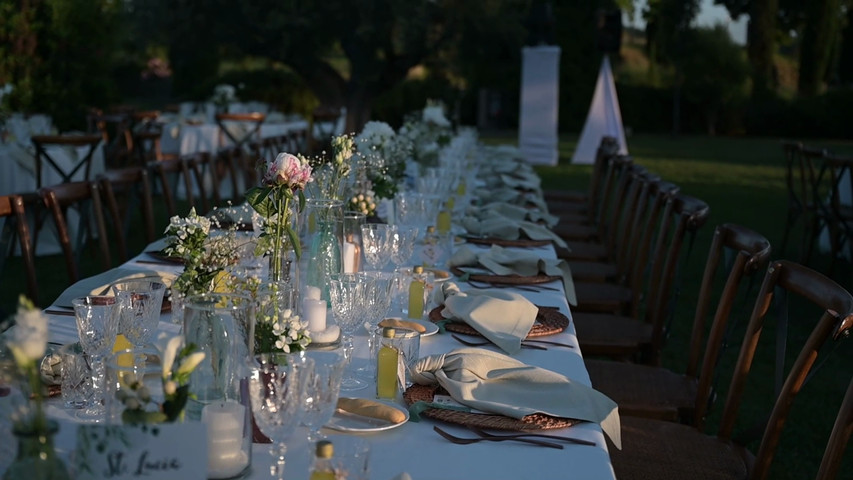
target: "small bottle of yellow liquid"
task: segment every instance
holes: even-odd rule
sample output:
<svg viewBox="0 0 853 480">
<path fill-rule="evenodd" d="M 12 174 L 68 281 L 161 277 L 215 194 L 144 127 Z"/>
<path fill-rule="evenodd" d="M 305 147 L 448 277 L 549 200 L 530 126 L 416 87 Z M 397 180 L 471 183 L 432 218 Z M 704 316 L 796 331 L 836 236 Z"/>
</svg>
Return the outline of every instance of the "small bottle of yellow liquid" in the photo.
<svg viewBox="0 0 853 480">
<path fill-rule="evenodd" d="M 422 277 L 423 273 L 423 267 L 419 265 L 412 268 L 412 279 L 409 285 L 408 318 L 420 320 L 423 316 L 424 310 L 424 299 L 425 283 Z"/>
<path fill-rule="evenodd" d="M 377 397 L 385 399 L 396 399 L 398 382 L 398 369 L 399 353 L 392 343 L 396 333 L 394 328 L 390 327 L 385 327 L 382 331 L 382 344 L 377 355 Z"/>
<path fill-rule="evenodd" d="M 456 194 L 461 197 L 465 195 L 467 186 L 466 187 L 466 182 L 464 178 L 460 178 L 458 183 L 457 186 Z"/>
<path fill-rule="evenodd" d="M 315 457 L 311 471 L 310 480 L 336 480 L 337 478 L 332 460 L 334 449 L 332 442 L 325 440 L 321 440 L 316 443 Z"/>
<path fill-rule="evenodd" d="M 437 220 L 437 229 L 439 233 L 445 234 L 449 232 L 451 228 L 451 212 L 452 208 L 449 206 L 449 201 L 445 202 L 444 206 L 438 215 Z"/>
</svg>

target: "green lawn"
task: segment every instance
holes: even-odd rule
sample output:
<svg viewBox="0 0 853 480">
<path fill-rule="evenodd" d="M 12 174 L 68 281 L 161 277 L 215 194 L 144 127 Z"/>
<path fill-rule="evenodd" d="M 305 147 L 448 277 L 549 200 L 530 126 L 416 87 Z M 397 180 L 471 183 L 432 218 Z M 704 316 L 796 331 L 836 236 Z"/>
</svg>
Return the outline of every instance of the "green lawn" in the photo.
<svg viewBox="0 0 853 480">
<path fill-rule="evenodd" d="M 677 314 L 664 353 L 664 365 L 680 371 L 685 363 L 687 338 L 704 261 L 715 224 L 727 222 L 742 224 L 764 234 L 774 245 L 781 242 L 786 204 L 781 139 L 759 138 L 717 138 L 698 136 L 635 135 L 628 139 L 629 149 L 635 161 L 681 187 L 682 192 L 703 199 L 712 207 L 710 219 L 700 232 L 686 269 L 677 307 Z M 771 478 L 798 479 L 814 477 L 834 414 L 848 385 L 853 355 L 850 346 L 842 342 L 803 390 L 795 405 L 788 431 L 780 446 Z M 771 331 L 766 345 L 762 344 L 742 411 L 749 420 L 766 414 L 772 394 L 773 357 Z M 577 138 L 564 135 L 560 142 L 560 164 L 555 167 L 537 167 L 546 189 L 587 188 L 591 167 L 569 165 Z M 67 279 L 64 264 L 59 256 L 37 258 L 42 305 L 47 305 L 64 289 Z M 20 262 L 14 258 L 9 260 L 0 278 L 0 309 L 11 311 L 18 293 L 25 290 Z M 818 317 L 798 308 L 790 321 L 790 352 Z M 722 360 L 720 388 L 725 389 L 726 368 L 731 366 L 739 345 L 737 331 Z M 840 153 L 853 154 L 853 142 L 811 141 L 811 145 L 827 147 Z M 836 268 L 838 282 L 850 289 L 853 285 L 850 265 L 845 263 Z M 491 143 L 516 143 L 516 133 L 484 135 L 484 141 Z M 795 239 L 786 252 L 775 252 L 773 258 L 799 259 Z M 814 258 L 813 267 L 823 270 L 829 266 L 831 260 L 824 256 Z M 144 243 L 138 234 L 131 241 L 135 252 L 144 247 Z M 92 275 L 97 267 L 93 261 L 88 261 L 82 275 Z M 853 455 L 847 455 L 844 471 L 853 472 Z M 745 300 L 738 319 L 748 315 L 749 309 Z M 160 214 L 157 229 L 165 227 L 165 216 Z M 719 411 L 723 405 L 721 399 L 714 410 Z"/>
</svg>

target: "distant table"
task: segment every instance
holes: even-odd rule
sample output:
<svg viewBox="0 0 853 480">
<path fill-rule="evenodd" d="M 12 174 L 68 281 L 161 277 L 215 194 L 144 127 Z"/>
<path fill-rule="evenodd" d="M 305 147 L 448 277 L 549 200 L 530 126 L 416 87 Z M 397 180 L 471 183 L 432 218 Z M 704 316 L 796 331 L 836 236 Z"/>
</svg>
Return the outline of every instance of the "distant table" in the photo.
<svg viewBox="0 0 853 480">
<path fill-rule="evenodd" d="M 215 152 L 220 148 L 231 144 L 230 139 L 225 135 L 221 135 L 220 128 L 217 124 L 189 124 L 169 123 L 164 126 L 161 141 L 162 153 L 184 155 L 202 152 Z M 262 138 L 266 138 L 284 135 L 294 131 L 307 130 L 308 122 L 304 120 L 276 123 L 265 123 L 261 125 L 260 132 Z"/>
</svg>

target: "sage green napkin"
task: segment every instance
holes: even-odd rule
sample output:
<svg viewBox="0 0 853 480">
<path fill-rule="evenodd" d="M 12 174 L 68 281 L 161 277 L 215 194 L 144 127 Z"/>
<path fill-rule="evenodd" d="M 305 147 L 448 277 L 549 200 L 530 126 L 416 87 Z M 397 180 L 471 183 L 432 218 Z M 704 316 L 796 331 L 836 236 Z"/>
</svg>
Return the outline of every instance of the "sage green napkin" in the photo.
<svg viewBox="0 0 853 480">
<path fill-rule="evenodd" d="M 559 217 L 550 214 L 545 210 L 532 209 L 504 202 L 493 202 L 482 206 L 478 210 L 478 217 L 482 219 L 488 216 L 497 214 L 517 221 L 544 222 L 547 226 L 552 227 L 559 222 Z"/>
<path fill-rule="evenodd" d="M 510 354 L 516 354 L 521 348 L 521 341 L 526 338 L 535 321 L 538 309 L 534 304 L 519 294 L 503 290 L 478 290 L 461 293 L 458 288 L 441 286 L 444 307 L 442 317 L 466 323 L 500 348 Z"/>
<path fill-rule="evenodd" d="M 509 250 L 493 244 L 489 251 L 481 252 L 476 251 L 464 244 L 454 253 L 449 262 L 449 266 L 481 266 L 498 275 L 506 275 L 517 274 L 523 276 L 533 276 L 541 273 L 562 277 L 564 287 L 568 303 L 573 306 L 577 304 L 570 267 L 566 261 L 561 259 L 544 259 L 534 252 L 528 252 L 516 250 Z"/>
<path fill-rule="evenodd" d="M 115 268 L 81 280 L 70 286 L 55 300 L 54 305 L 64 307 L 72 307 L 72 299 L 89 295 L 112 295 L 111 285 L 125 280 L 140 280 L 144 279 L 163 283 L 169 288 L 177 275 L 170 272 L 163 272 L 147 269 Z"/>
<path fill-rule="evenodd" d="M 474 217 L 464 217 L 460 222 L 463 227 L 470 235 L 477 236 L 486 236 L 509 240 L 516 240 L 521 238 L 521 232 L 528 238 L 534 240 L 546 240 L 554 242 L 557 245 L 566 248 L 567 246 L 564 240 L 546 227 L 532 222 L 513 220 L 495 213 L 483 219 L 478 219 Z"/>
<path fill-rule="evenodd" d="M 499 414 L 518 419 L 530 414 L 537 413 L 598 423 L 617 447 L 621 450 L 621 431 L 617 404 L 603 394 L 585 385 L 573 381 L 565 376 L 549 370 L 527 364 L 500 353 L 478 348 L 462 348 L 444 354 L 421 357 L 412 370 L 412 381 L 422 385 L 440 384 L 458 402 L 474 409 Z"/>
<path fill-rule="evenodd" d="M 515 172 L 511 174 L 501 174 L 501 179 L 505 185 L 515 188 L 519 188 L 529 190 L 535 190 L 539 189 L 541 185 L 541 181 L 538 175 L 534 171 L 528 172 Z"/>
</svg>

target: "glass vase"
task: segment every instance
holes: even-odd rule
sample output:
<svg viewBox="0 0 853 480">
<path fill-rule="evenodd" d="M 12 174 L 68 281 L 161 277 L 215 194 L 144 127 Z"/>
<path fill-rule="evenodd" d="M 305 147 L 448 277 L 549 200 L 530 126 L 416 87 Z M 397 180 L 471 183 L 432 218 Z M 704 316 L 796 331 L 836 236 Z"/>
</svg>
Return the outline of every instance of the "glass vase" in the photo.
<svg viewBox="0 0 853 480">
<path fill-rule="evenodd" d="M 321 298 L 327 302 L 329 301 L 329 277 L 343 272 L 343 203 L 337 200 L 321 199 L 308 199 L 305 211 L 305 220 L 303 226 L 305 230 L 306 260 L 305 286 L 319 288 L 321 292 Z"/>
<path fill-rule="evenodd" d="M 2 478 L 7 480 L 27 478 L 29 480 L 63 480 L 71 478 L 65 463 L 58 457 L 54 445 L 53 438 L 59 430 L 58 424 L 52 420 L 48 420 L 44 428 L 38 429 L 18 426 L 13 430 L 18 446 L 17 456 L 11 465 L 7 469 Z"/>
</svg>

